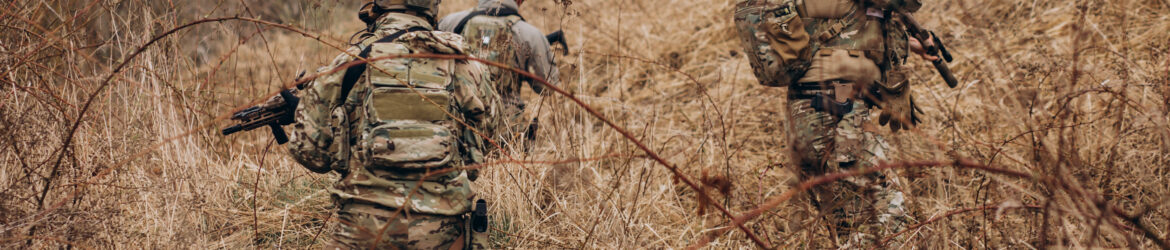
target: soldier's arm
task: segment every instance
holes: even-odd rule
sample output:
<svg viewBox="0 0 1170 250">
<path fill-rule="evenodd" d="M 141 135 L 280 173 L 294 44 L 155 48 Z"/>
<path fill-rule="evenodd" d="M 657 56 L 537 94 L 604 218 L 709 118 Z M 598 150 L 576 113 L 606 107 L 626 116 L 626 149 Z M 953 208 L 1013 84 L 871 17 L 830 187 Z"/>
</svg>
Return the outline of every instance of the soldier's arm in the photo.
<svg viewBox="0 0 1170 250">
<path fill-rule="evenodd" d="M 551 85 L 559 85 L 559 71 L 555 63 L 549 42 L 546 39 L 539 29 L 525 22 L 518 22 L 513 26 L 514 36 L 518 38 L 517 51 L 521 64 L 528 68 L 522 68 L 519 70 L 529 70 L 536 75 L 544 79 Z M 529 84 L 536 93 L 543 93 L 544 85 L 529 79 Z"/>
<path fill-rule="evenodd" d="M 438 24 L 437 29 L 441 31 L 453 32 L 453 31 L 460 21 L 469 14 L 469 11 L 460 11 L 462 12 L 457 12 L 446 16 L 441 19 Z"/>
<path fill-rule="evenodd" d="M 340 107 L 339 98 L 342 80 L 345 70 L 340 70 L 332 74 L 322 75 L 310 82 L 303 91 L 300 103 L 296 110 L 296 122 L 288 127 L 290 134 L 290 142 L 286 145 L 289 152 L 297 162 L 311 171 L 319 173 L 325 173 L 330 171 L 337 160 L 337 155 L 341 150 L 335 142 L 335 135 L 339 131 L 347 128 L 339 127 L 342 123 L 335 116 L 335 111 L 345 112 L 336 108 Z M 352 60 L 347 54 L 341 54 L 328 66 L 322 67 L 317 70 L 318 73 L 328 72 Z M 359 53 L 356 48 L 350 48 L 351 52 L 355 54 Z"/>
<path fill-rule="evenodd" d="M 455 74 L 453 94 L 457 105 L 465 118 L 473 122 L 477 123 L 483 120 L 485 115 L 485 111 L 489 109 L 485 103 L 480 97 L 479 86 L 488 83 L 490 77 L 483 65 L 474 61 L 457 60 L 455 67 Z"/>
</svg>

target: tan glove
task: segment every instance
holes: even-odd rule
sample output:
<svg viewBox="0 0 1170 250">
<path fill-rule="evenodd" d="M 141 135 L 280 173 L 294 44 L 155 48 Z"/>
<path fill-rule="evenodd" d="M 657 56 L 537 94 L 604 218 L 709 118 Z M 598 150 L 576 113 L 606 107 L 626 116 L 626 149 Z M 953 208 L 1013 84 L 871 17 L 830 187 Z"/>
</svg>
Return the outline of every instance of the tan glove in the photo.
<svg viewBox="0 0 1170 250">
<path fill-rule="evenodd" d="M 884 126 L 888 124 L 892 131 L 896 132 L 902 129 L 908 129 L 912 128 L 921 122 L 920 116 L 922 113 L 921 109 L 916 105 L 911 95 L 908 93 L 891 99 L 884 100 L 882 107 L 882 111 L 879 117 L 879 123 Z"/>
<path fill-rule="evenodd" d="M 896 132 L 902 129 L 909 129 L 915 126 L 922 121 L 920 117 L 923 112 L 915 103 L 909 90 L 909 82 L 904 73 L 895 70 L 888 73 L 887 78 L 887 82 L 882 84 L 877 84 L 877 88 L 880 99 L 878 103 L 882 111 L 879 117 L 879 124 L 884 126 L 888 124 L 892 131 Z"/>
</svg>

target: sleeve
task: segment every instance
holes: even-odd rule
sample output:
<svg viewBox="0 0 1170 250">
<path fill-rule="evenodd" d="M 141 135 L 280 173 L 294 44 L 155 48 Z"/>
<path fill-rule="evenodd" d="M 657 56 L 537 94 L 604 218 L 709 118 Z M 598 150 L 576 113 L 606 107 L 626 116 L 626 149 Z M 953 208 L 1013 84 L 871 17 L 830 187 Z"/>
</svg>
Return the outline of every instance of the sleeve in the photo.
<svg viewBox="0 0 1170 250">
<path fill-rule="evenodd" d="M 456 103 L 465 118 L 476 123 L 484 120 L 485 112 L 489 108 L 481 98 L 481 94 L 478 87 L 489 82 L 490 76 L 482 65 L 478 62 L 462 60 L 457 60 L 455 66 L 456 68 L 453 93 Z"/>
<path fill-rule="evenodd" d="M 347 70 L 339 70 L 330 74 L 320 76 L 309 84 L 302 92 L 300 105 L 296 109 L 295 122 L 291 124 L 290 139 L 287 148 L 289 152 L 297 162 L 311 171 L 319 173 L 325 173 L 330 171 L 338 161 L 342 149 L 335 142 L 335 136 L 348 128 L 342 127 L 346 111 L 342 109 L 340 94 L 342 79 Z M 328 66 L 322 67 L 317 70 L 318 75 L 335 69 L 351 61 L 351 57 L 347 54 L 341 54 Z M 348 51 L 356 54 L 361 52 L 355 47 Z"/>
<path fill-rule="evenodd" d="M 438 24 L 438 30 L 442 31 L 453 32 L 455 28 L 461 20 L 469 14 L 469 11 L 463 11 L 455 13 L 446 16 L 441 19 Z"/>
<path fill-rule="evenodd" d="M 517 53 L 519 53 L 518 59 L 522 60 L 520 64 L 527 68 L 521 70 L 529 70 L 536 75 L 544 79 L 550 84 L 555 86 L 559 84 L 559 71 L 556 66 L 550 44 L 549 43 L 539 29 L 525 22 L 517 22 L 514 28 L 514 35 L 520 38 Z M 544 85 L 532 80 L 528 80 L 530 87 L 537 93 L 543 93 Z"/>
<path fill-rule="evenodd" d="M 455 67 L 455 79 L 452 93 L 458 109 L 467 123 L 484 132 L 484 123 L 489 115 L 487 111 L 492 107 L 488 100 L 494 92 L 489 89 L 490 74 L 486 72 L 486 67 L 477 61 L 457 60 Z M 463 164 L 471 165 L 484 162 L 485 143 L 477 133 L 470 127 L 460 126 L 460 150 L 464 158 Z M 478 170 L 468 171 L 469 178 L 473 181 L 478 178 Z"/>
</svg>

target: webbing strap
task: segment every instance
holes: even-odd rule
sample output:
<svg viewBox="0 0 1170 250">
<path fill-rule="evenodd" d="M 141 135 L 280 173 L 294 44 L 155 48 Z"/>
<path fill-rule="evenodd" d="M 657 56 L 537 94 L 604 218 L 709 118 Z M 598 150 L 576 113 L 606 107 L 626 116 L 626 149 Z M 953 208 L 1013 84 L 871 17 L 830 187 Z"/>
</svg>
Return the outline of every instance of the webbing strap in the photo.
<svg viewBox="0 0 1170 250">
<path fill-rule="evenodd" d="M 865 12 L 860 9 L 856 4 L 849 10 L 849 14 L 845 17 L 837 19 L 825 20 L 830 22 L 827 26 L 822 24 L 822 31 L 815 36 L 823 43 L 828 41 L 840 34 L 844 29 L 854 24 L 859 20 L 864 17 Z M 860 13 L 862 16 L 858 16 Z"/>
<path fill-rule="evenodd" d="M 486 15 L 498 17 L 511 16 L 516 16 L 525 21 L 524 17 L 519 14 L 517 10 L 509 7 L 503 6 L 489 10 L 479 10 L 471 12 L 458 23 L 453 32 L 457 34 L 462 34 L 465 27 L 468 21 L 475 17 L 482 15 Z"/>
<path fill-rule="evenodd" d="M 392 34 L 377 40 L 375 42 L 368 45 L 359 53 L 358 58 L 354 60 L 359 62 L 359 63 L 348 68 L 342 79 L 342 87 L 338 101 L 343 103 L 349 92 L 357 81 L 364 73 L 367 68 L 367 63 L 368 57 L 372 50 L 373 44 L 378 43 L 384 43 L 393 42 L 403 35 L 407 33 L 418 31 L 425 31 L 429 30 L 423 27 L 417 26 L 398 31 Z"/>
</svg>

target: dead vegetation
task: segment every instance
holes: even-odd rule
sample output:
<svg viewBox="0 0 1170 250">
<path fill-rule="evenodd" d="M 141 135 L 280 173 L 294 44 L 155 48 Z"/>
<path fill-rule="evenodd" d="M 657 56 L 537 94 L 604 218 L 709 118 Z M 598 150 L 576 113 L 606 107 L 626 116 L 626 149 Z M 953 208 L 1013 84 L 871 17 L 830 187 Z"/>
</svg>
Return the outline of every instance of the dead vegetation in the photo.
<svg viewBox="0 0 1170 250">
<path fill-rule="evenodd" d="M 323 189 L 337 177 L 311 174 L 295 164 L 263 129 L 227 138 L 217 135 L 226 115 L 292 83 L 295 72 L 327 63 L 361 26 L 353 13 L 357 3 L 322 1 L 267 2 L 229 1 L 49 1 L 11 1 L 0 5 L 0 159 L 0 246 L 43 248 L 66 246 L 85 248 L 319 248 L 331 225 L 331 202 Z M 926 125 L 896 135 L 875 126 L 896 149 L 882 170 L 902 180 L 919 223 L 889 244 L 928 248 L 1169 247 L 1170 131 L 1170 2 L 1159 0 L 1078 1 L 944 0 L 929 2 L 918 18 L 946 39 L 958 58 L 952 67 L 963 82 L 955 89 L 946 88 L 928 65 L 916 59 L 915 95 L 926 111 Z M 508 248 L 673 248 L 694 246 L 745 248 L 758 246 L 745 231 L 769 247 L 794 248 L 829 245 L 823 226 L 800 230 L 788 227 L 790 220 L 817 221 L 802 205 L 786 201 L 805 193 L 798 189 L 855 173 L 840 173 L 801 183 L 787 168 L 782 121 L 784 90 L 757 86 L 735 37 L 730 18 L 732 1 L 531 1 L 522 10 L 530 22 L 546 31 L 566 29 L 572 54 L 560 59 L 564 90 L 577 98 L 532 96 L 531 113 L 543 122 L 539 143 L 529 152 L 487 163 L 476 189 L 492 203 L 494 242 Z M 445 1 L 444 14 L 469 7 L 473 0 Z M 198 24 L 166 36 L 161 35 L 192 22 L 220 17 L 242 17 Z M 312 39 L 285 28 L 306 30 Z"/>
</svg>

